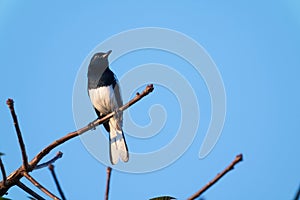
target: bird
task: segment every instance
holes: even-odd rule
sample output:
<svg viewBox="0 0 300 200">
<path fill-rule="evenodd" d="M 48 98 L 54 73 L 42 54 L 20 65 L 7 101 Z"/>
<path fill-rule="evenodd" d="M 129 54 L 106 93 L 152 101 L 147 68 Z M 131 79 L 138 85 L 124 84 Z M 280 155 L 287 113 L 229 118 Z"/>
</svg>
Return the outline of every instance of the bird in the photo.
<svg viewBox="0 0 300 200">
<path fill-rule="evenodd" d="M 91 59 L 88 67 L 88 71 L 87 75 L 88 79 L 88 95 L 96 113 L 99 119 L 111 112 L 117 111 L 117 109 L 123 105 L 122 98 L 120 92 L 120 87 L 119 82 L 115 74 L 110 70 L 109 65 L 108 56 L 111 54 L 112 50 L 107 51 L 109 52 L 99 52 L 94 54 Z M 129 155 L 127 146 L 122 128 L 123 122 L 123 116 L 121 112 L 116 112 L 116 114 L 112 117 L 108 121 L 103 123 L 104 127 L 109 134 L 109 146 L 110 160 L 113 165 L 117 164 L 120 158 L 124 162 L 128 162 L 129 158 Z"/>
</svg>

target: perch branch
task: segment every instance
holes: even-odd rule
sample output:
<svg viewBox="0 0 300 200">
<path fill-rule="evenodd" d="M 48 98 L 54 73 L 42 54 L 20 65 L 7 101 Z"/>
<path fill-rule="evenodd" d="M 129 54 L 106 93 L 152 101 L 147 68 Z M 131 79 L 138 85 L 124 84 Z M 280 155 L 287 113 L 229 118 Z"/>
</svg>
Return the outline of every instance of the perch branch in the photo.
<svg viewBox="0 0 300 200">
<path fill-rule="evenodd" d="M 7 181 L 6 173 L 3 162 L 2 163 L 1 155 L 0 157 L 0 167 L 2 175 L 3 180 L 3 184 L 6 185 L 6 179 Z"/>
<path fill-rule="evenodd" d="M 108 200 L 109 196 L 110 182 L 112 168 L 111 167 L 107 167 L 107 176 L 106 189 L 105 196 L 105 200 Z"/>
<path fill-rule="evenodd" d="M 3 184 L 3 181 L 0 182 L 0 196 L 5 194 L 9 189 L 11 187 L 17 184 L 18 181 L 24 176 L 24 172 L 28 173 L 32 171 L 38 164 L 41 160 L 43 158 L 52 150 L 58 146 L 69 140 L 78 136 L 88 131 L 105 122 L 115 115 L 115 112 L 111 112 L 113 113 L 108 114 L 100 119 L 97 119 L 93 121 L 86 126 L 80 129 L 73 132 L 69 133 L 63 137 L 55 141 L 46 147 L 33 158 L 29 163 L 27 170 L 25 170 L 22 166 L 10 174 L 7 178 L 6 185 Z M 144 89 L 142 93 L 138 93 L 135 97 L 126 104 L 121 107 L 116 111 L 118 112 L 122 112 L 134 104 L 153 91 L 153 89 L 154 89 L 152 84 L 150 84 Z"/>
<path fill-rule="evenodd" d="M 26 152 L 25 146 L 21 132 L 18 121 L 15 111 L 14 106 L 14 101 L 12 99 L 8 99 L 7 102 L 7 104 L 10 110 L 13 120 L 14 124 L 18 139 L 21 150 L 23 162 L 23 165 L 26 171 L 28 168 L 28 158 Z"/>
<path fill-rule="evenodd" d="M 53 199 L 58 200 L 60 199 L 49 191 L 37 181 L 31 176 L 27 173 L 25 172 L 23 175 L 38 188 L 47 195 Z"/>
<path fill-rule="evenodd" d="M 61 138 L 55 141 L 41 151 L 30 163 L 31 166 L 35 167 L 42 158 L 46 155 L 53 149 L 65 142 L 86 132 L 105 122 L 110 119 L 110 118 L 116 114 L 115 111 L 108 114 L 100 119 L 97 119 L 93 121 L 86 126 L 76 131 L 72 132 Z M 142 93 L 137 95 L 131 100 L 126 104 L 121 107 L 116 111 L 121 112 L 125 110 L 132 105 L 153 91 L 153 85 L 151 84 L 152 85 L 148 85 Z"/>
<path fill-rule="evenodd" d="M 201 195 L 208 189 L 213 185 L 227 173 L 232 170 L 233 170 L 235 165 L 243 160 L 243 158 L 242 154 L 240 154 L 236 156 L 235 160 L 220 173 L 213 179 L 197 192 L 192 196 L 187 199 L 189 200 L 193 200 L 200 196 Z"/>
<path fill-rule="evenodd" d="M 52 164 L 57 160 L 60 158 L 62 158 L 63 153 L 59 151 L 60 152 L 57 152 L 56 156 L 50 160 L 44 163 L 37 165 L 34 169 L 34 170 L 43 168 L 48 166 Z"/>
<path fill-rule="evenodd" d="M 38 200 L 45 200 L 45 199 L 32 190 L 24 184 L 19 181 L 16 185 L 26 192 L 30 195 L 37 199 Z"/>
<path fill-rule="evenodd" d="M 51 173 L 56 185 L 60 195 L 62 199 L 62 200 L 66 200 L 66 199 L 63 192 L 58 180 L 54 169 L 54 165 L 51 164 L 50 163 L 48 167 Z"/>
</svg>

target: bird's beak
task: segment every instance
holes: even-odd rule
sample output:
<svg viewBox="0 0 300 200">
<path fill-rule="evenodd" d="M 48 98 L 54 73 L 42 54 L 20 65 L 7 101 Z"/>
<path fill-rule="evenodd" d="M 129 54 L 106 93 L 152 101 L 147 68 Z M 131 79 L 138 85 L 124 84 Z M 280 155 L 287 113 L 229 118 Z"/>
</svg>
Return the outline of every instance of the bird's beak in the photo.
<svg viewBox="0 0 300 200">
<path fill-rule="evenodd" d="M 104 57 L 102 58 L 106 58 L 111 54 L 112 50 L 110 50 L 102 56 Z"/>
</svg>

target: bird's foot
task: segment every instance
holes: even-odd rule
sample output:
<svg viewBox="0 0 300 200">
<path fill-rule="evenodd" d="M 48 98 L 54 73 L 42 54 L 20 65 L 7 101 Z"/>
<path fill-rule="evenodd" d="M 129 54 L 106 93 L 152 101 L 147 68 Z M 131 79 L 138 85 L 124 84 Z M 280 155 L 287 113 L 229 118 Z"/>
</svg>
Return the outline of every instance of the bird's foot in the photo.
<svg viewBox="0 0 300 200">
<path fill-rule="evenodd" d="M 89 126 L 91 130 L 96 130 L 96 128 L 95 124 L 91 122 L 91 123 L 88 124 L 88 126 Z"/>
</svg>

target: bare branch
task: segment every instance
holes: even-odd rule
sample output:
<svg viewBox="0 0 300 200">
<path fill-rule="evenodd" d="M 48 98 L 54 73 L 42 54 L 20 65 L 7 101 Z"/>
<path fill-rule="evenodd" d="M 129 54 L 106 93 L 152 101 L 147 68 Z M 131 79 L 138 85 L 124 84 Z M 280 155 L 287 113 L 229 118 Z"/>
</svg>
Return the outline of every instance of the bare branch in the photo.
<svg viewBox="0 0 300 200">
<path fill-rule="evenodd" d="M 60 199 L 44 187 L 37 181 L 31 176 L 27 173 L 25 172 L 23 175 L 38 188 L 47 195 L 53 199 L 58 200 Z"/>
<path fill-rule="evenodd" d="M 8 99 L 7 102 L 6 102 L 10 110 L 14 123 L 14 124 L 16 131 L 19 143 L 21 150 L 23 162 L 23 165 L 26 171 L 28 168 L 28 158 L 26 152 L 25 145 L 22 136 L 18 121 L 15 111 L 14 106 L 14 101 L 12 99 Z"/>
<path fill-rule="evenodd" d="M 54 180 L 60 195 L 62 199 L 62 200 L 66 200 L 66 199 L 63 192 L 58 180 L 54 169 L 54 165 L 50 164 L 48 167 L 51 172 L 52 176 Z"/>
<path fill-rule="evenodd" d="M 44 163 L 37 165 L 34 169 L 34 170 L 43 168 L 49 166 L 49 165 L 54 163 L 54 162 L 60 158 L 62 158 L 63 153 L 59 151 L 60 152 L 57 152 L 56 156 L 50 160 Z"/>
<path fill-rule="evenodd" d="M 105 200 L 108 200 L 109 196 L 110 182 L 112 168 L 111 167 L 107 167 L 107 176 L 106 189 L 105 196 Z"/>
<path fill-rule="evenodd" d="M 300 198 L 300 187 L 299 187 L 297 192 L 294 198 L 294 200 L 299 200 Z"/>
<path fill-rule="evenodd" d="M 0 182 L 0 196 L 5 194 L 9 189 L 11 187 L 17 184 L 17 183 L 24 175 L 26 171 L 26 173 L 30 172 L 35 169 L 35 168 L 41 160 L 43 158 L 52 150 L 58 146 L 69 140 L 78 136 L 88 131 L 105 122 L 117 113 L 113 112 L 109 114 L 101 118 L 102 119 L 97 119 L 93 121 L 86 126 L 76 131 L 72 132 L 57 140 L 53 142 L 36 155 L 29 163 L 28 169 L 26 170 L 22 166 L 10 174 L 7 178 L 6 185 L 3 184 L 3 181 Z M 135 97 L 126 104 L 121 107 L 116 111 L 118 112 L 122 112 L 132 105 L 134 104 L 153 91 L 153 85 L 151 84 L 146 87 L 142 93 L 137 93 Z"/>
<path fill-rule="evenodd" d="M 207 184 L 192 196 L 188 198 L 188 200 L 192 200 L 195 199 L 201 195 L 208 189 L 213 185 L 227 173 L 232 170 L 233 170 L 235 165 L 243 160 L 243 158 L 242 154 L 240 154 L 236 156 L 235 160 L 220 173 L 213 179 Z"/>
<path fill-rule="evenodd" d="M 6 173 L 3 162 L 2 163 L 1 155 L 0 157 L 0 167 L 2 174 L 3 180 L 3 184 L 6 185 L 6 179 L 7 181 Z"/>
<path fill-rule="evenodd" d="M 16 185 L 29 194 L 38 200 L 45 200 L 45 199 L 32 190 L 24 184 L 19 181 Z"/>
<path fill-rule="evenodd" d="M 36 156 L 34 158 L 30 163 L 31 167 L 35 168 L 39 161 L 53 149 L 65 142 L 86 132 L 105 122 L 115 115 L 115 111 L 108 114 L 100 119 L 97 119 L 93 121 L 86 126 L 76 131 L 72 132 L 61 138 L 55 141 L 45 148 Z M 117 111 L 121 112 L 125 110 L 132 105 L 153 91 L 153 85 L 151 84 L 150 86 L 149 84 L 141 94 L 137 94 L 133 99 L 126 104 L 119 108 Z"/>
</svg>

